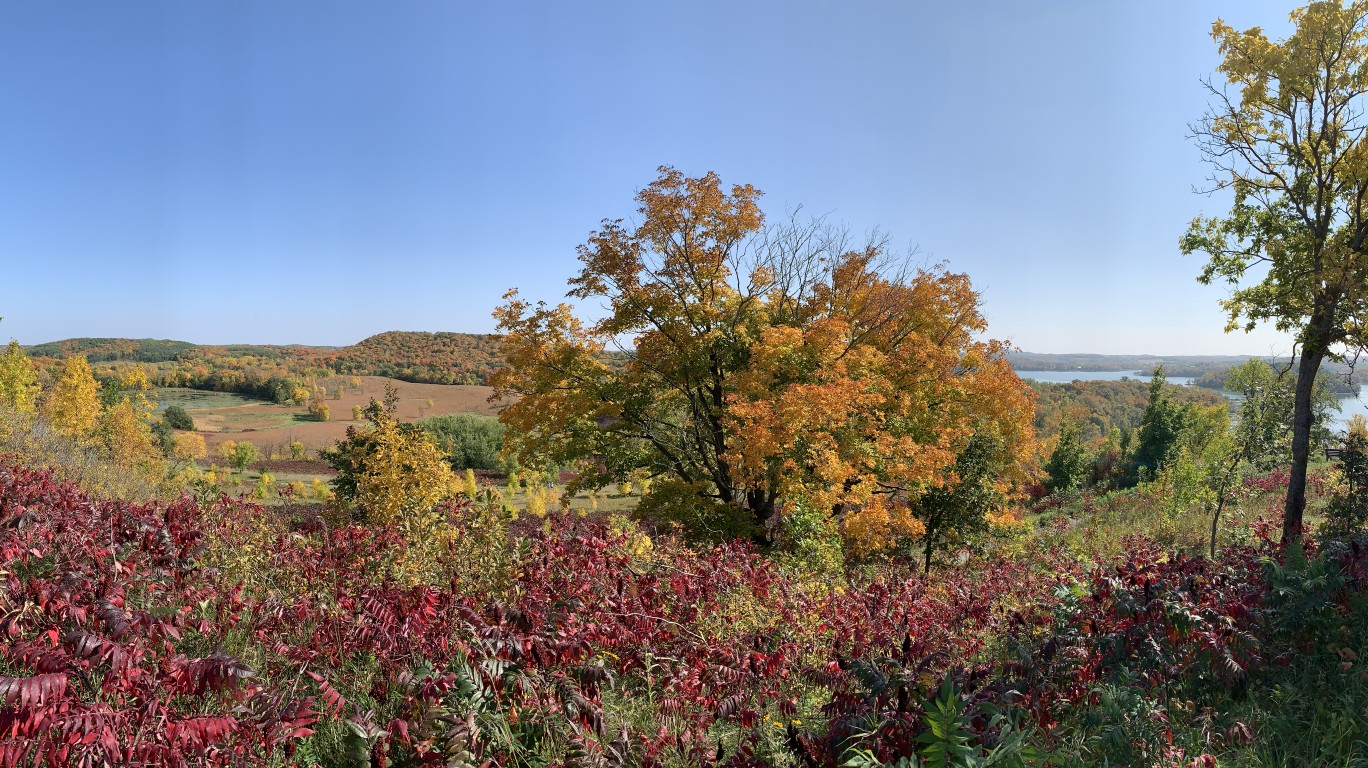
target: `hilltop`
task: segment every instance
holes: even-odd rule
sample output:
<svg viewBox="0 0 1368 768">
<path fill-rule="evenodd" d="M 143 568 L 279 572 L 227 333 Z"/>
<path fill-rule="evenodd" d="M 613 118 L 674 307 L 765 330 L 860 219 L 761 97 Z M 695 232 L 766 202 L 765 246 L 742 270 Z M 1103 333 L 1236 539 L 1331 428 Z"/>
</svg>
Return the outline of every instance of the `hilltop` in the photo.
<svg viewBox="0 0 1368 768">
<path fill-rule="evenodd" d="M 1157 365 L 1163 365 L 1167 374 L 1174 376 L 1199 376 L 1209 371 L 1226 369 L 1244 363 L 1251 356 L 1233 355 L 1154 355 L 1150 354 L 1036 353 L 1023 351 L 1008 353 L 1007 358 L 1015 370 L 1048 371 L 1133 371 L 1147 376 Z M 1275 364 L 1279 358 L 1264 357 L 1264 361 Z"/>
<path fill-rule="evenodd" d="M 347 347 L 247 344 L 203 345 L 177 340 L 108 338 L 74 338 L 29 346 L 25 350 L 35 358 L 63 359 L 82 354 L 91 362 L 128 362 L 149 363 L 211 361 L 224 358 L 253 357 L 299 367 L 319 367 L 344 375 L 367 375 L 384 376 L 415 383 L 454 384 L 484 384 L 491 372 L 500 365 L 499 336 L 491 334 L 389 331 L 368 338 Z"/>
<path fill-rule="evenodd" d="M 1219 390 L 1223 388 L 1227 371 L 1257 356 L 1221 355 L 1115 355 L 1084 353 L 1066 353 L 1058 354 L 1023 352 L 1014 352 L 1006 355 L 1009 362 L 1016 371 L 1128 371 L 1136 373 L 1138 378 L 1147 378 L 1156 367 L 1162 365 L 1167 376 L 1191 377 L 1197 386 Z M 1356 395 L 1368 377 L 1350 364 L 1328 360 L 1321 364 L 1321 377 L 1333 392 Z M 1277 370 L 1295 371 L 1294 360 L 1286 357 L 1264 356 L 1259 358 Z"/>
</svg>

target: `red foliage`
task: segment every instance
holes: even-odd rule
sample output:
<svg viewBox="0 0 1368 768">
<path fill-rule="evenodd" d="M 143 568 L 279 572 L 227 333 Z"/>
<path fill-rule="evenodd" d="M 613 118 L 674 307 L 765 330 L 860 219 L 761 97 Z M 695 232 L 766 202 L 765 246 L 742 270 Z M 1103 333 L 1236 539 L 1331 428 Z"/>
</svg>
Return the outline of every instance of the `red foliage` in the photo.
<svg viewBox="0 0 1368 768">
<path fill-rule="evenodd" d="M 920 707 L 948 675 L 965 698 L 972 727 L 985 728 L 984 704 L 1016 707 L 1048 732 L 1061 708 L 1086 706 L 1095 684 L 1125 674 L 1141 687 L 1185 677 L 1230 685 L 1264 661 L 1255 633 L 1264 599 L 1259 550 L 1234 548 L 1218 562 L 1165 554 L 1138 540 L 1124 562 L 1085 568 L 1049 552 L 1029 560 L 996 559 L 924 581 L 907 565 L 889 564 L 826 592 L 796 582 L 748 545 L 738 543 L 700 552 L 662 546 L 649 562 L 632 561 L 603 524 L 571 515 L 551 516 L 545 530 L 530 528 L 511 597 L 500 602 L 459 585 L 405 587 L 389 578 L 389 564 L 406 545 L 396 533 L 353 526 L 300 525 L 267 543 L 264 561 L 288 590 L 273 591 L 232 583 L 200 561 L 209 536 L 230 543 L 260 507 L 224 498 L 207 510 L 190 500 L 159 506 L 98 501 L 46 475 L 0 463 L 0 630 L 8 640 L 0 653 L 0 765 L 261 765 L 288 756 L 320 723 L 347 720 L 374 764 L 437 765 L 467 751 L 475 764 L 506 761 L 453 702 L 479 694 L 511 724 L 556 730 L 585 754 L 655 765 L 683 758 L 705 765 L 759 765 L 776 716 L 784 722 L 785 744 L 806 765 L 835 765 L 852 736 L 882 723 L 864 742 L 883 761 L 911 754 L 924 724 Z M 814 683 L 828 695 L 821 728 L 792 722 Z M 661 722 L 635 731 L 612 715 L 626 706 L 653 713 Z M 740 729 L 736 746 L 719 750 L 717 724 Z M 252 667 L 224 649 L 249 648 Z M 363 696 L 385 706 L 366 710 L 353 701 Z M 369 672 L 363 684 L 352 676 L 363 659 Z"/>
<path fill-rule="evenodd" d="M 207 647 L 222 630 L 194 607 L 220 602 L 220 584 L 192 564 L 203 543 L 196 506 L 189 500 L 161 507 L 97 501 L 45 474 L 0 464 L 0 630 L 10 642 L 0 647 L 0 662 L 14 676 L 0 678 L 0 765 L 227 765 L 266 759 L 307 733 L 316 719 L 309 697 L 293 697 L 286 689 L 255 678 L 254 671 L 237 660 Z M 208 652 L 191 657 L 188 650 L 205 647 Z"/>
</svg>

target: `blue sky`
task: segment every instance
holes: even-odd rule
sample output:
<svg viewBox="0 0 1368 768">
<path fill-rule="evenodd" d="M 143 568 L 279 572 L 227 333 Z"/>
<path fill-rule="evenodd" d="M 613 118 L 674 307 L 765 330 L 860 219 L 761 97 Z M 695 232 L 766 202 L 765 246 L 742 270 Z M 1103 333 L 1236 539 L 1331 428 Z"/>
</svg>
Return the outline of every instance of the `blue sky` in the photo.
<svg viewBox="0 0 1368 768">
<path fill-rule="evenodd" d="M 62 2 L 0 4 L 0 335 L 31 343 L 75 336 L 146 336 L 204 342 L 347 344 L 383 330 L 491 331 L 490 312 L 510 286 L 531 298 L 558 299 L 578 265 L 574 250 L 601 218 L 631 215 L 634 195 L 663 164 L 759 186 L 771 215 L 798 205 L 861 231 L 874 227 L 973 277 L 994 335 L 1039 352 L 1264 354 L 1289 350 L 1277 333 L 1224 335 L 1218 302 L 1226 289 L 1196 284 L 1200 258 L 1180 256 L 1175 243 L 1193 214 L 1224 211 L 1224 201 L 1192 194 L 1207 172 L 1186 132 L 1207 103 L 1199 82 L 1218 62 L 1208 31 L 1213 19 L 1283 31 L 1290 5 L 1250 0 L 904 2 L 296 2 Z"/>
</svg>

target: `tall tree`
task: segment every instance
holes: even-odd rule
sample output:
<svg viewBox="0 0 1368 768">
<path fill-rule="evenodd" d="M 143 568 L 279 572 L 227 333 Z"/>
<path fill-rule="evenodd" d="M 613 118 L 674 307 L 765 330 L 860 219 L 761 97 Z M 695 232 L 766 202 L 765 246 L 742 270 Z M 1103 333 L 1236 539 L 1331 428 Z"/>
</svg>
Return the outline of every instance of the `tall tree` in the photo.
<svg viewBox="0 0 1368 768">
<path fill-rule="evenodd" d="M 642 507 L 673 496 L 679 508 L 718 512 L 698 525 L 717 530 L 721 519 L 743 519 L 751 533 L 764 540 L 786 500 L 825 510 L 876 538 L 918 529 L 911 506 L 926 491 L 958 482 L 952 466 L 977 433 L 1003 442 L 1010 457 L 1001 476 L 1017 477 L 1034 445 L 1031 395 L 1003 359 L 1005 345 L 979 338 L 986 326 L 968 278 L 936 268 L 915 270 L 876 241 L 855 247 L 819 223 L 765 227 L 757 190 L 747 184 L 724 189 L 715 173 L 694 179 L 664 167 L 659 178 L 638 194 L 640 222 L 606 221 L 578 251 L 584 268 L 571 282 L 570 297 L 604 304 L 608 315 L 593 325 L 580 321 L 568 305 L 529 304 L 512 292 L 497 313 L 509 365 L 492 378 L 498 396 L 512 400 L 500 417 L 509 428 L 505 445 L 525 466 L 578 463 L 581 486 L 597 487 L 643 474 L 657 478 Z M 620 341 L 625 354 L 612 360 L 604 352 Z"/>
<path fill-rule="evenodd" d="M 1164 464 L 1175 456 L 1179 446 L 1179 439 L 1192 411 L 1189 407 L 1173 400 L 1168 391 L 1163 366 L 1158 366 L 1154 370 L 1149 389 L 1149 400 L 1138 430 L 1136 451 L 1133 461 L 1139 479 L 1153 478 L 1160 470 Z"/>
<path fill-rule="evenodd" d="M 85 439 L 91 435 L 100 417 L 99 387 L 84 356 L 73 356 L 65 360 L 60 374 L 44 398 L 42 409 L 44 415 L 55 430 L 64 435 L 78 439 Z"/>
<path fill-rule="evenodd" d="M 1211 109 L 1193 129 L 1206 160 L 1213 167 L 1212 190 L 1228 190 L 1234 197 L 1228 216 L 1195 218 L 1180 244 L 1185 253 L 1203 252 L 1210 257 L 1199 278 L 1205 284 L 1221 278 L 1232 285 L 1232 293 L 1222 304 L 1229 314 L 1228 331 L 1267 322 L 1294 335 L 1299 355 L 1294 401 L 1290 475 L 1283 521 L 1283 542 L 1289 543 L 1301 534 L 1305 504 L 1307 464 L 1311 448 L 1315 379 L 1323 361 L 1364 347 L 1368 304 L 1368 200 L 1368 148 L 1364 144 L 1364 95 L 1368 85 L 1368 1 L 1316 2 L 1293 11 L 1294 32 L 1284 40 L 1272 41 L 1257 27 L 1240 32 L 1218 20 L 1211 31 L 1223 59 L 1218 68 L 1229 87 L 1207 84 L 1212 97 Z M 1257 267 L 1263 278 L 1252 284 L 1243 282 L 1249 270 Z"/>
<path fill-rule="evenodd" d="M 1266 471 L 1290 461 L 1296 378 L 1288 369 L 1276 369 L 1263 360 L 1253 357 L 1245 363 L 1230 370 L 1225 379 L 1224 390 L 1239 396 L 1238 420 L 1235 427 L 1237 441 L 1246 460 L 1259 470 Z M 1312 392 L 1312 437 L 1323 438 L 1330 434 L 1327 426 L 1330 411 L 1339 408 L 1339 403 L 1322 378 L 1317 380 Z"/>
<path fill-rule="evenodd" d="M 1081 486 L 1086 481 L 1089 464 L 1088 450 L 1081 440 L 1079 427 L 1073 422 L 1064 422 L 1055 445 L 1044 467 L 1046 478 L 1046 489 L 1051 493 L 1071 491 Z"/>
<path fill-rule="evenodd" d="M 31 414 L 36 410 L 36 400 L 39 388 L 32 361 L 23 351 L 16 340 L 11 340 L 4 354 L 0 356 L 0 404 L 20 413 Z"/>
</svg>

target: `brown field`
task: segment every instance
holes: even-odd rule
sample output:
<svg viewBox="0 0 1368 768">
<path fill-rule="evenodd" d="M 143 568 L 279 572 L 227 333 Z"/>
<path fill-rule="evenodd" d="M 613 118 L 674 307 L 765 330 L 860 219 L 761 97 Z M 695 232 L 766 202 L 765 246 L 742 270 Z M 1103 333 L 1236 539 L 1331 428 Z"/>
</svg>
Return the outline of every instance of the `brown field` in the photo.
<svg viewBox="0 0 1368 768">
<path fill-rule="evenodd" d="M 347 427 L 357 423 L 351 419 L 353 405 L 366 406 L 371 399 L 383 400 L 386 384 L 394 385 L 399 398 L 395 413 L 401 421 L 411 421 L 431 416 L 459 413 L 497 415 L 498 406 L 487 401 L 493 389 L 483 386 L 445 385 L 408 383 L 384 377 L 360 376 L 361 391 L 346 391 L 339 399 L 327 399 L 331 419 L 326 422 L 313 421 L 304 407 L 259 403 L 230 407 L 195 409 L 190 412 L 211 454 L 218 445 L 228 440 L 253 442 L 265 453 L 272 447 L 283 449 L 295 440 L 301 442 L 311 451 L 328 445 L 345 436 Z M 325 381 L 329 386 L 350 376 Z"/>
</svg>

